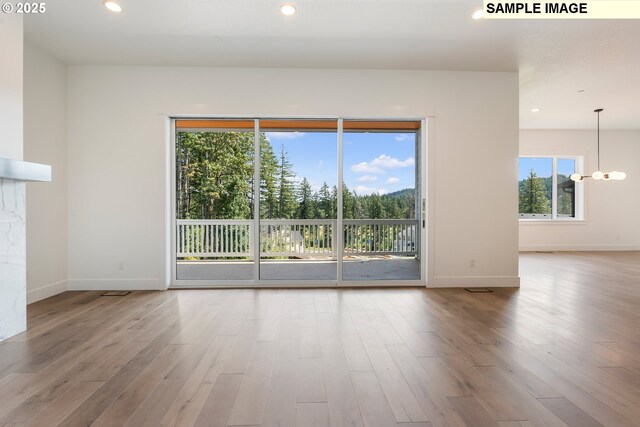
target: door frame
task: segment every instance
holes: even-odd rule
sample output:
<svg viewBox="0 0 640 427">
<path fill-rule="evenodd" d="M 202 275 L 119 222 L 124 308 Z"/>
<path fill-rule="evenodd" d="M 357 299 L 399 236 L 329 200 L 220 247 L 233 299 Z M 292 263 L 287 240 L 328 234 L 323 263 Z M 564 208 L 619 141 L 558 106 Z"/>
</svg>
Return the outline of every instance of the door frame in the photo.
<svg viewBox="0 0 640 427">
<path fill-rule="evenodd" d="M 396 116 L 373 117 L 369 116 L 303 116 L 287 115 L 281 116 L 263 115 L 171 114 L 166 116 L 167 174 L 165 195 L 168 199 L 166 217 L 166 240 L 168 249 L 165 253 L 167 265 L 167 286 L 171 289 L 206 288 L 220 289 L 229 288 L 281 288 L 396 287 L 429 286 L 433 276 L 433 237 L 432 192 L 433 179 L 430 179 L 433 169 L 431 150 L 433 145 L 434 130 L 433 123 L 434 117 Z M 345 120 L 390 121 L 420 121 L 421 125 L 418 143 L 420 144 L 420 159 L 416 164 L 420 174 L 419 178 L 421 197 L 415 203 L 421 203 L 420 234 L 420 280 L 343 280 L 342 274 L 343 260 L 343 233 L 336 233 L 338 238 L 337 278 L 329 280 L 268 280 L 259 278 L 260 259 L 259 226 L 259 200 L 260 186 L 254 186 L 254 219 L 258 225 L 253 227 L 254 258 L 253 279 L 237 280 L 195 280 L 177 279 L 176 252 L 176 159 L 176 130 L 175 121 L 181 119 L 237 119 L 254 120 L 254 182 L 259 182 L 260 175 L 260 148 L 259 125 L 260 120 L 270 119 L 311 120 L 336 120 L 338 124 L 337 158 L 338 176 L 338 209 L 337 228 L 341 231 L 343 223 L 342 201 L 343 161 L 343 124 Z"/>
</svg>

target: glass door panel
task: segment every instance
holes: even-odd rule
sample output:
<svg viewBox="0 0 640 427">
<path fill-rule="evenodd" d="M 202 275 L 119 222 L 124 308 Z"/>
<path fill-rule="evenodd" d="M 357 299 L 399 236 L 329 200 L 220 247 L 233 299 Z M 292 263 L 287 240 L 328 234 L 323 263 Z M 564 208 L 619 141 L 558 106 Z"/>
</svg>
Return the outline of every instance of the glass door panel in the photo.
<svg viewBox="0 0 640 427">
<path fill-rule="evenodd" d="M 260 120 L 260 212 L 259 227 L 260 249 L 260 280 L 337 280 L 337 257 L 338 251 L 336 238 L 337 224 L 337 120 Z"/>
<path fill-rule="evenodd" d="M 240 280 L 253 279 L 254 257 L 252 241 L 253 225 L 254 120 L 176 120 L 176 280 Z"/>
<path fill-rule="evenodd" d="M 369 280 L 420 280 L 421 247 L 420 242 L 421 229 L 419 224 L 421 195 L 418 162 L 420 150 L 420 122 L 396 121 L 344 121 L 343 148 L 343 237 L 344 241 L 343 264 L 343 281 Z"/>
</svg>

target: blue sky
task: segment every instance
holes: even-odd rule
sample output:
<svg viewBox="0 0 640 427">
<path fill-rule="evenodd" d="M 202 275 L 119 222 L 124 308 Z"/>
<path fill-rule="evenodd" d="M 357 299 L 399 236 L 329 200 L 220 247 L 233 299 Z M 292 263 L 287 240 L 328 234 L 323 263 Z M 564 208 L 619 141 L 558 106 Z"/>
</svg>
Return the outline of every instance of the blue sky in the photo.
<svg viewBox="0 0 640 427">
<path fill-rule="evenodd" d="M 415 133 L 356 133 L 346 132 L 343 139 L 344 157 L 344 179 L 349 189 L 355 190 L 360 194 L 383 194 L 415 186 Z M 275 153 L 279 153 L 283 145 L 299 179 L 306 177 L 316 192 L 324 182 L 332 186 L 337 184 L 337 134 L 326 132 L 267 132 L 266 136 L 271 142 Z"/>
<path fill-rule="evenodd" d="M 527 177 L 531 169 L 535 170 L 538 177 L 550 177 L 552 174 L 552 158 L 537 158 L 521 157 L 519 160 L 519 164 L 518 179 L 521 180 Z M 557 167 L 558 169 L 558 174 L 562 174 L 569 176 L 574 173 L 575 167 L 575 161 L 570 159 L 558 159 Z"/>
</svg>

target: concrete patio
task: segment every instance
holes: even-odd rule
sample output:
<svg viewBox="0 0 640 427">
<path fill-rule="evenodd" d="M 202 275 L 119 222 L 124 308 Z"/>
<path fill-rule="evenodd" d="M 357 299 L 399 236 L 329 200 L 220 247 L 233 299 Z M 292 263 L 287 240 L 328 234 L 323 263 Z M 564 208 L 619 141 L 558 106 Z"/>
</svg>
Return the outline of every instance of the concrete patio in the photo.
<svg viewBox="0 0 640 427">
<path fill-rule="evenodd" d="M 420 276 L 420 261 L 412 257 L 359 257 L 355 259 L 345 259 L 343 263 L 343 280 L 418 280 Z M 260 273 L 260 278 L 264 280 L 337 280 L 337 261 L 328 259 L 320 260 L 299 259 L 281 260 L 267 260 L 261 260 Z M 254 261 L 238 260 L 225 260 L 221 261 L 177 261 L 177 279 L 182 280 L 249 280 L 253 278 Z"/>
</svg>

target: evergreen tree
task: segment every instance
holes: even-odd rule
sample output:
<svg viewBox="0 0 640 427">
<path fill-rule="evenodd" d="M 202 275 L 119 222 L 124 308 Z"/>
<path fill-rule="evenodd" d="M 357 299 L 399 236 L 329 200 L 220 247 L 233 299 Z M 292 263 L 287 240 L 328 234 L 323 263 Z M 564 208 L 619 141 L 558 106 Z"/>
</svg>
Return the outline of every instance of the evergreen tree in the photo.
<svg viewBox="0 0 640 427">
<path fill-rule="evenodd" d="M 347 186 L 343 182 L 343 219 L 353 219 L 354 198 Z"/>
<path fill-rule="evenodd" d="M 260 144 L 261 148 L 260 175 L 261 179 L 260 198 L 260 202 L 261 218 L 266 219 L 272 219 L 277 217 L 278 209 L 277 187 L 278 183 L 277 178 L 278 162 L 270 143 L 262 133 Z"/>
<path fill-rule="evenodd" d="M 312 203 L 314 215 L 314 219 L 322 219 L 323 217 L 323 212 L 321 208 L 321 205 L 319 196 L 319 192 L 314 192 L 312 196 Z"/>
<path fill-rule="evenodd" d="M 337 206 L 338 194 L 337 187 L 335 184 L 332 188 L 331 194 L 330 213 L 330 214 L 329 218 L 336 219 L 337 217 Z"/>
<path fill-rule="evenodd" d="M 323 219 L 330 218 L 332 207 L 331 193 L 328 186 L 325 181 L 318 193 L 318 204 L 317 215 L 319 219 Z"/>
<path fill-rule="evenodd" d="M 291 162 L 288 160 L 286 151 L 284 149 L 284 145 L 282 145 L 278 168 L 278 187 L 277 191 L 278 205 L 278 218 L 287 219 L 292 218 L 293 215 L 296 209 L 296 195 L 295 184 L 293 180 L 295 176 Z"/>
<path fill-rule="evenodd" d="M 364 219 L 365 217 L 365 209 L 364 207 L 362 198 L 358 196 L 354 189 L 353 194 L 353 209 L 352 218 L 355 219 Z"/>
<path fill-rule="evenodd" d="M 412 188 L 411 191 L 406 196 L 403 201 L 405 205 L 400 209 L 402 209 L 404 216 L 401 216 L 401 218 L 410 219 L 415 218 L 416 214 L 415 199 L 415 193 Z"/>
<path fill-rule="evenodd" d="M 551 213 L 551 206 L 550 199 L 547 194 L 544 180 L 538 177 L 535 171 L 531 169 L 529 176 L 523 180 L 520 193 L 519 202 L 519 212 L 524 213 L 547 214 Z"/>
<path fill-rule="evenodd" d="M 252 134 L 244 132 L 179 132 L 176 143 L 177 191 L 178 218 L 201 218 L 206 219 L 229 218 L 243 219 L 251 217 L 251 198 L 247 197 L 251 190 L 252 164 L 253 160 L 252 149 Z"/>
<path fill-rule="evenodd" d="M 403 213 L 401 212 L 400 205 L 398 198 L 389 198 L 388 207 L 386 210 L 388 217 L 391 218 L 398 219 L 403 218 Z"/>
<path fill-rule="evenodd" d="M 382 203 L 379 195 L 375 194 L 371 196 L 369 205 L 368 206 L 368 217 L 371 219 L 381 219 L 386 218 L 386 214 L 385 209 Z"/>
<path fill-rule="evenodd" d="M 313 194 L 311 186 L 309 182 L 305 176 L 302 181 L 300 185 L 299 194 L 299 203 L 297 213 L 297 218 L 302 219 L 314 219 L 315 215 L 313 199 Z"/>
</svg>

